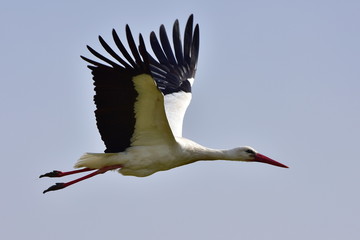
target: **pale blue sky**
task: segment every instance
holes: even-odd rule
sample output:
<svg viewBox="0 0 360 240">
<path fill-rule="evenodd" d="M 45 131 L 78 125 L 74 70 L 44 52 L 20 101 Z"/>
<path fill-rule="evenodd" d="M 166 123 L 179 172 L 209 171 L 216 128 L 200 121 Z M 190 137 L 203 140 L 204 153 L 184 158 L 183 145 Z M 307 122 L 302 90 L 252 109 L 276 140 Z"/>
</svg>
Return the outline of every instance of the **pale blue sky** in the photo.
<svg viewBox="0 0 360 240">
<path fill-rule="evenodd" d="M 0 7 L 1 125 L 1 138 L 2 154 L 0 235 L 4 239 L 128 239 L 151 239 L 176 240 L 191 239 L 301 240 L 305 239 L 350 240 L 360 238 L 359 148 L 360 124 L 360 1 L 227 1 L 209 2 L 189 0 L 177 1 L 35 1 L 9 1 Z M 124 27 L 127 22 L 136 36 L 141 31 L 147 40 L 149 33 L 163 23 L 169 31 L 175 19 L 179 18 L 181 29 L 192 12 L 200 26 L 201 38 L 198 70 L 193 90 L 193 101 L 186 115 L 184 130 L 185 136 L 209 147 L 226 148 L 247 145 L 291 167 L 284 169 L 263 164 L 231 162 L 201 162 L 153 175 L 147 178 L 125 177 L 116 173 L 107 173 L 63 190 L 42 195 L 42 191 L 59 179 L 37 179 L 40 174 L 54 169 L 69 170 L 83 152 L 102 152 L 104 148 L 95 125 L 91 74 L 79 55 L 91 56 L 86 49 L 87 43 L 97 50 L 102 49 L 96 37 L 100 34 L 111 44 L 111 31 L 114 27 L 120 36 L 124 37 Z"/>
</svg>

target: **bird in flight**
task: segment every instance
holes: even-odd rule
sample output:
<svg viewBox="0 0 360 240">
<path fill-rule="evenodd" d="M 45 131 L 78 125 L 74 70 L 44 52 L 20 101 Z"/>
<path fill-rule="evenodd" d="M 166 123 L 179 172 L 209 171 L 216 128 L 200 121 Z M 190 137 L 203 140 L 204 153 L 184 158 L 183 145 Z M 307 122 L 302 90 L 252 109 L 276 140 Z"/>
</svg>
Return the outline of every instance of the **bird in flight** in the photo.
<svg viewBox="0 0 360 240">
<path fill-rule="evenodd" d="M 86 57 L 80 56 L 91 65 L 87 66 L 92 72 L 95 89 L 94 101 L 96 106 L 95 114 L 97 126 L 106 148 L 104 153 L 85 153 L 74 166 L 77 170 L 65 172 L 55 170 L 39 176 L 55 178 L 83 172 L 92 171 L 92 173 L 71 181 L 63 183 L 57 183 L 47 189 L 42 193 L 58 190 L 94 176 L 112 170 L 118 170 L 120 174 L 141 177 L 148 176 L 159 171 L 163 171 L 202 160 L 224 160 L 250 162 L 260 162 L 286 168 L 286 166 L 259 153 L 251 147 L 246 146 L 225 150 L 211 149 L 182 137 L 182 127 L 184 115 L 191 100 L 191 91 L 196 71 L 199 52 L 199 25 L 193 26 L 193 15 L 190 16 L 185 27 L 184 36 L 182 42 L 178 19 L 173 26 L 172 38 L 173 44 L 172 48 L 164 26 L 160 26 L 159 39 L 153 31 L 150 35 L 150 42 L 155 58 L 146 49 L 142 35 L 140 33 L 138 48 L 128 25 L 126 25 L 126 36 L 129 52 L 114 29 L 112 33 L 113 39 L 120 55 L 115 51 L 99 36 L 100 43 L 113 60 L 109 59 L 88 46 L 88 50 L 102 62 L 92 60 Z"/>
</svg>

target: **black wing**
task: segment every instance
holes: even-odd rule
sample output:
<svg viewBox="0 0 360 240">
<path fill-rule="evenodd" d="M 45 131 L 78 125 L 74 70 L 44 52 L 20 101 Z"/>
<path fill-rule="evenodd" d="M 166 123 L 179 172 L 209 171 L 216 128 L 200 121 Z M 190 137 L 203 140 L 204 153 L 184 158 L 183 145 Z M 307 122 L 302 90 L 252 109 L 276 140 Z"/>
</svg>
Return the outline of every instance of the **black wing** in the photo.
<svg viewBox="0 0 360 240">
<path fill-rule="evenodd" d="M 178 20 L 176 20 L 173 26 L 173 43 L 175 56 L 169 42 L 164 25 L 161 25 L 159 32 L 160 42 L 153 31 L 150 35 L 150 41 L 152 49 L 157 59 L 154 59 L 150 54 L 148 55 L 149 59 L 151 74 L 157 83 L 158 87 L 165 95 L 167 94 L 181 91 L 186 92 L 191 92 L 191 85 L 188 79 L 190 78 L 194 78 L 196 71 L 199 49 L 199 28 L 198 23 L 193 31 L 193 15 L 190 15 L 185 28 L 184 41 L 184 47 L 182 47 L 179 24 Z"/>
<path fill-rule="evenodd" d="M 105 57 L 88 46 L 89 51 L 96 57 L 107 64 L 100 63 L 82 56 L 83 59 L 91 64 L 89 67 L 92 71 L 95 88 L 95 92 L 94 101 L 96 105 L 95 113 L 97 124 L 101 137 L 105 144 L 106 148 L 105 153 L 112 153 L 121 152 L 131 146 L 131 139 L 134 134 L 136 121 L 135 110 L 135 104 L 139 94 L 135 88 L 133 80 L 137 76 L 144 74 L 151 75 L 156 82 L 159 89 L 165 94 L 182 91 L 187 92 L 191 92 L 191 86 L 187 78 L 193 78 L 195 74 L 199 48 L 199 28 L 197 24 L 193 33 L 193 15 L 191 15 L 186 25 L 183 49 L 180 38 L 179 25 L 177 19 L 174 24 L 173 33 L 174 55 L 169 43 L 164 26 L 160 27 L 160 45 L 153 31 L 150 36 L 151 45 L 158 60 L 155 60 L 147 51 L 142 36 L 139 37 L 140 44 L 138 49 L 128 25 L 126 25 L 126 35 L 131 55 L 126 49 L 114 29 L 112 33 L 114 41 L 122 56 L 119 56 L 99 35 L 99 41 L 109 55 L 117 61 L 117 63 Z"/>
<path fill-rule="evenodd" d="M 95 114 L 98 128 L 102 139 L 106 146 L 106 153 L 122 152 L 131 145 L 130 141 L 134 131 L 135 120 L 134 105 L 138 93 L 134 88 L 133 77 L 144 73 L 150 74 L 148 66 L 146 49 L 141 34 L 139 38 L 141 43 L 138 50 L 136 46 L 132 35 L 130 29 L 127 24 L 126 29 L 126 34 L 129 46 L 133 56 L 132 58 L 120 40 L 115 30 L 112 32 L 114 40 L 121 53 L 126 61 L 111 49 L 107 43 L 99 35 L 99 41 L 107 52 L 120 63 L 115 63 L 97 52 L 88 46 L 89 51 L 95 56 L 111 66 L 109 66 L 92 60 L 82 56 L 81 57 L 85 60 L 93 65 L 88 66 L 92 71 L 96 95 L 95 93 L 94 100 L 96 107 Z"/>
</svg>

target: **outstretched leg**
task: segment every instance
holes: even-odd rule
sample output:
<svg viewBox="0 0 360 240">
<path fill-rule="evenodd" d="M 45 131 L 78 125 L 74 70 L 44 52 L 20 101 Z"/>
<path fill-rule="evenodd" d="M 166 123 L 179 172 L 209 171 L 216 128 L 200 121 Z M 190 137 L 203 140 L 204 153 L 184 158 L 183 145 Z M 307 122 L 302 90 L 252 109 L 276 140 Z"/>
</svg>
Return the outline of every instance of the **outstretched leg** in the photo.
<svg viewBox="0 0 360 240">
<path fill-rule="evenodd" d="M 50 191 L 54 191 L 62 189 L 76 183 L 100 174 L 102 174 L 110 170 L 114 170 L 117 169 L 122 168 L 122 165 L 112 165 L 114 166 L 110 166 L 104 167 L 95 171 L 94 172 L 77 179 L 64 183 L 57 183 L 49 188 L 42 193 L 45 193 Z M 64 173 L 59 171 L 55 171 L 39 176 L 42 177 L 46 176 L 49 177 L 59 177 L 72 174 L 88 171 L 95 170 L 93 169 L 86 168 L 82 169 Z"/>
</svg>

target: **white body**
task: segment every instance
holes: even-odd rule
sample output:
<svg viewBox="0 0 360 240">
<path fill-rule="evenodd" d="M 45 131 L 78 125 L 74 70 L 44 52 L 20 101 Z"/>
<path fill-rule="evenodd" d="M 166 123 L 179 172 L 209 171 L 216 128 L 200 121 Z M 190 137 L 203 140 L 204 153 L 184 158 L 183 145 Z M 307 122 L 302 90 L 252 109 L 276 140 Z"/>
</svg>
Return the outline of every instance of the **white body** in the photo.
<svg viewBox="0 0 360 240">
<path fill-rule="evenodd" d="M 243 147 L 227 150 L 217 150 L 204 147 L 192 141 L 185 138 L 176 137 L 176 143 L 172 145 L 140 146 L 129 147 L 126 151 L 118 153 L 88 153 L 83 155 L 79 160 L 75 166 L 76 168 L 85 167 L 95 169 L 100 169 L 107 166 L 116 165 L 122 165 L 123 167 L 118 171 L 124 175 L 130 175 L 140 177 L 148 176 L 159 171 L 163 171 L 201 160 L 218 160 L 220 159 L 249 161 L 252 157 L 244 151 L 251 147 Z"/>
</svg>

